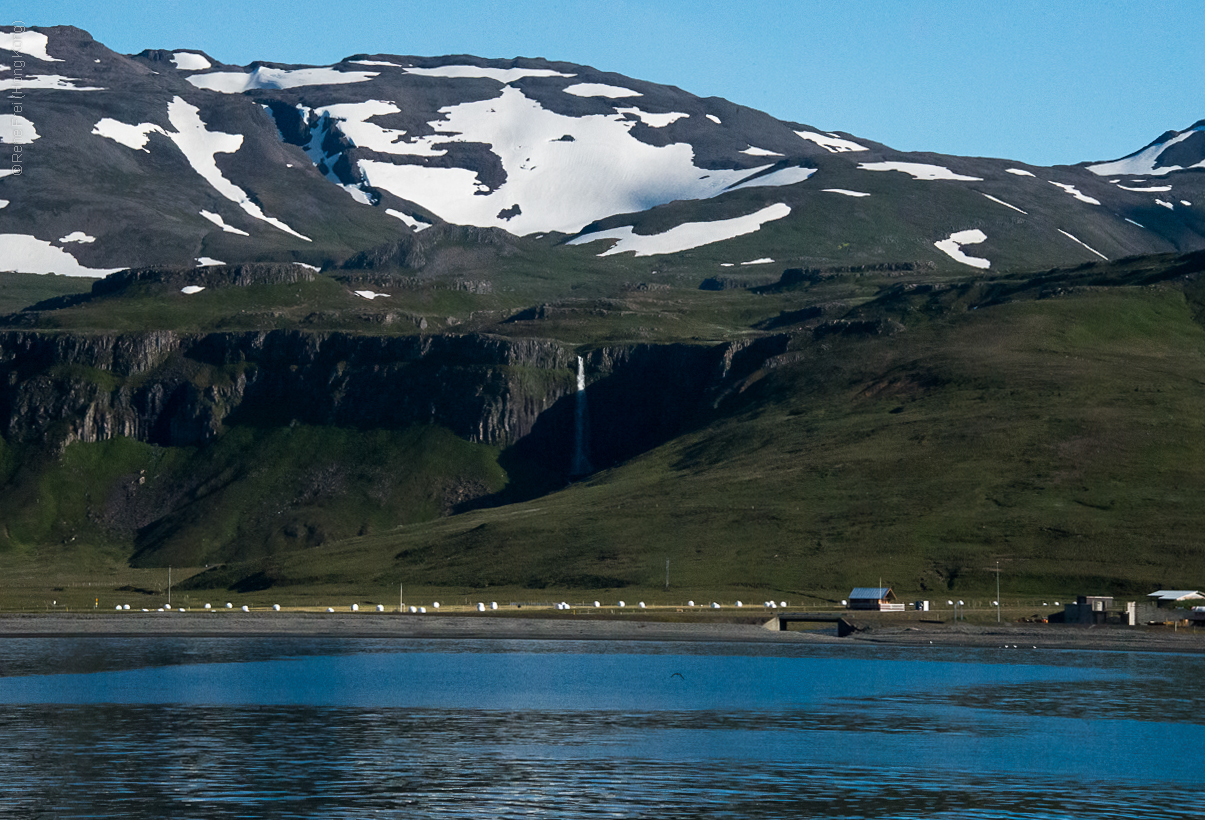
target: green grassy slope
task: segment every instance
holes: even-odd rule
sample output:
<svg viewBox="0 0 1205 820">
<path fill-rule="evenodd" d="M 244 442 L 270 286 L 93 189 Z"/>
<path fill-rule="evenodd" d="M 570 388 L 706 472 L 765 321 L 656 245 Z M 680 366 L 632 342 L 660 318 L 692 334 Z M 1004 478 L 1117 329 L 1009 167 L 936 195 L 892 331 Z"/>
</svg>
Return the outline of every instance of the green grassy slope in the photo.
<svg viewBox="0 0 1205 820">
<path fill-rule="evenodd" d="M 6 272 L 0 272 L 0 316 L 16 312 L 38 302 L 55 297 L 88 292 L 94 280 L 88 278 L 51 275 L 22 274 Z"/>
<path fill-rule="evenodd" d="M 990 592 L 999 560 L 1004 594 L 1132 593 L 1205 584 L 1205 442 L 1201 409 L 1205 404 L 1205 293 L 1200 256 L 1139 258 L 1046 273 L 975 276 L 939 271 L 824 272 L 781 287 L 700 292 L 697 275 L 598 267 L 583 255 L 558 286 L 534 252 L 497 263 L 520 270 L 508 288 L 475 294 L 428 284 L 399 294 L 391 309 L 413 310 L 425 299 L 442 299 L 438 311 L 461 309 L 464 326 L 511 336 L 549 337 L 588 347 L 619 341 L 720 341 L 789 332 L 791 346 L 690 422 L 683 434 L 610 470 L 533 500 L 448 516 L 457 501 L 500 491 L 522 479 L 523 465 L 492 449 L 466 443 L 439 429 L 354 432 L 328 428 L 232 428 L 205 450 L 162 449 L 123 441 L 69 447 L 61 459 L 36 460 L 0 445 L 0 520 L 9 563 L 30 556 L 84 554 L 85 548 L 132 556 L 138 566 L 225 564 L 194 582 L 198 587 L 305 591 L 319 587 L 380 592 L 398 584 L 503 597 L 593 595 L 624 590 L 656 600 L 669 559 L 673 587 L 699 598 L 842 597 L 851 586 L 889 583 L 907 598 Z M 123 486 L 142 479 L 177 511 L 153 527 L 134 505 L 122 505 Z M 300 288 L 317 299 L 347 299 L 347 284 L 322 278 L 263 295 L 265 309 L 276 310 Z M 190 303 L 204 328 L 231 314 L 245 288 Z M 147 293 L 111 304 L 136 324 L 175 295 Z M 96 305 L 56 312 L 85 328 L 103 319 Z M 365 332 L 412 332 L 364 321 Z M 516 321 L 503 320 L 532 305 L 543 309 Z"/>
<path fill-rule="evenodd" d="M 437 588 L 658 589 L 669 558 L 676 587 L 746 598 L 760 590 L 843 593 L 849 587 L 883 581 L 917 597 L 992 589 L 997 559 L 1008 594 L 1087 591 L 1144 592 L 1148 587 L 1198 585 L 1205 576 L 1205 437 L 1205 333 L 1194 317 L 1199 306 L 1178 287 L 1140 286 L 1086 290 L 1057 298 L 1029 299 L 918 321 L 894 335 L 801 341 L 778 367 L 758 374 L 725 413 L 686 435 L 618 467 L 546 497 L 331 544 L 287 560 L 279 571 L 282 582 L 386 585 L 398 576 Z"/>
<path fill-rule="evenodd" d="M 434 425 L 400 431 L 356 430 L 298 425 L 270 430 L 238 425 L 229 429 L 213 444 L 203 448 L 158 447 L 123 438 L 96 443 L 73 443 L 57 458 L 0 445 L 0 480 L 5 484 L 0 506 L 0 551 L 23 555 L 51 546 L 77 552 L 92 549 L 121 551 L 137 565 L 200 565 L 238 558 L 258 558 L 440 516 L 460 501 L 504 489 L 507 475 L 497 466 L 497 449 L 469 443 Z"/>
</svg>

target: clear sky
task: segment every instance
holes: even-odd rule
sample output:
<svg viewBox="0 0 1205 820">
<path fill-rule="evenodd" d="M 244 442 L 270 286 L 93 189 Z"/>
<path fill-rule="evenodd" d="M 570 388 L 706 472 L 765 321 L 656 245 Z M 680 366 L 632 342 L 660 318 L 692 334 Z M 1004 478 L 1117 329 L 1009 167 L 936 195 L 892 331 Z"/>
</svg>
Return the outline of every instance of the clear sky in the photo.
<svg viewBox="0 0 1205 820">
<path fill-rule="evenodd" d="M 725 3 L 708 0 L 508 0 L 11 0 L 0 0 L 0 23 L 80 26 L 113 50 L 132 54 L 147 48 L 200 48 L 223 62 L 245 64 L 253 60 L 323 65 L 356 53 L 418 55 L 471 54 L 488 58 L 538 57 L 579 63 L 645 80 L 674 85 L 701 96 L 718 96 L 824 130 L 842 130 L 901 149 L 1010 158 L 1041 165 L 1116 158 L 1135 151 L 1168 129 L 1182 129 L 1205 117 L 1205 0 L 731 0 Z"/>
</svg>

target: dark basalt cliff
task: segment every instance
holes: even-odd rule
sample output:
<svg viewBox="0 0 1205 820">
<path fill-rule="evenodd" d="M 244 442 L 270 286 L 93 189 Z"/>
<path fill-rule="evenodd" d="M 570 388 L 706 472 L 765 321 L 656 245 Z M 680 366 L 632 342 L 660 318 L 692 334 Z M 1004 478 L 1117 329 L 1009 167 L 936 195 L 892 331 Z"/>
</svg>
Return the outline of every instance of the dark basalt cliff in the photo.
<svg viewBox="0 0 1205 820">
<path fill-rule="evenodd" d="M 524 441 L 529 452 L 546 466 L 560 471 L 572 444 L 577 351 L 551 339 L 514 340 L 482 335 L 380 336 L 292 331 L 191 334 L 156 332 L 124 335 L 13 331 L 0 334 L 0 431 L 8 442 L 59 450 L 74 441 L 95 442 L 121 436 L 164 446 L 198 446 L 220 435 L 224 425 L 242 423 L 275 426 L 299 423 L 361 428 L 401 429 L 417 424 L 438 424 L 467 440 L 506 448 Z M 611 465 L 668 439 L 745 376 L 786 349 L 787 336 L 772 336 L 754 342 L 716 345 L 624 345 L 584 351 L 590 419 L 588 444 L 596 467 Z"/>
<path fill-rule="evenodd" d="M 435 422 L 472 441 L 506 446 L 529 432 L 537 416 L 573 387 L 569 369 L 572 356 L 558 344 L 543 341 L 513 342 L 481 336 L 382 337 L 278 331 L 195 335 L 159 332 L 130 335 L 92 335 L 15 332 L 0 334 L 0 411 L 4 436 L 12 442 L 49 444 L 58 448 L 76 440 L 94 442 L 122 435 L 161 445 L 198 445 L 218 435 L 224 423 L 247 421 L 272 425 L 295 421 L 320 425 L 393 428 Z"/>
<path fill-rule="evenodd" d="M 66 544 L 80 535 L 129 547 L 137 565 L 194 564 L 252 560 L 470 508 L 510 503 L 554 490 L 582 473 L 572 457 L 581 445 L 593 470 L 604 469 L 649 450 L 708 418 L 717 406 L 787 349 L 788 335 L 718 345 L 654 344 L 613 345 L 579 351 L 553 339 L 513 339 L 479 334 L 400 336 L 280 330 L 263 332 L 94 334 L 19 330 L 0 333 L 0 445 L 27 467 L 7 478 L 12 499 L 37 498 L 37 474 L 52 464 L 79 464 L 69 445 L 124 438 L 157 446 L 84 451 L 137 454 L 134 461 L 70 473 L 76 511 L 45 525 L 10 521 L 0 528 L 0 545 L 37 538 Z M 453 437 L 498 448 L 486 468 L 446 442 Z M 579 427 L 577 376 L 579 355 L 586 375 L 585 414 Z"/>
</svg>

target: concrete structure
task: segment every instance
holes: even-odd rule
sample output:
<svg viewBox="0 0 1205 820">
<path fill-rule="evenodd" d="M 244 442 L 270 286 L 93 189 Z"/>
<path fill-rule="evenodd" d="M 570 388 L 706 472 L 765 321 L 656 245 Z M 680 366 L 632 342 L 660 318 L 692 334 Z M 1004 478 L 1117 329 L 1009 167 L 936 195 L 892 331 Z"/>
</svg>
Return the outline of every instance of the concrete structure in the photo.
<svg viewBox="0 0 1205 820">
<path fill-rule="evenodd" d="M 1109 610 L 1112 608 L 1114 599 L 1110 596 L 1084 596 L 1080 595 L 1074 603 L 1066 604 L 1063 615 L 1063 623 L 1074 624 L 1101 624 L 1108 623 Z"/>
<path fill-rule="evenodd" d="M 1130 601 L 1121 606 L 1115 606 L 1112 596 L 1078 596 L 1076 603 L 1065 605 L 1064 611 L 1051 616 L 1050 622 L 1085 625 L 1105 624 L 1133 626 L 1140 624 L 1161 623 L 1168 620 L 1167 610 L 1161 610 L 1151 603 Z"/>
<path fill-rule="evenodd" d="M 839 615 L 823 613 L 795 613 L 781 612 L 763 624 L 763 628 L 774 631 L 788 631 L 789 623 L 836 623 L 838 637 L 845 637 L 856 632 L 861 631 L 859 627 Z"/>
</svg>

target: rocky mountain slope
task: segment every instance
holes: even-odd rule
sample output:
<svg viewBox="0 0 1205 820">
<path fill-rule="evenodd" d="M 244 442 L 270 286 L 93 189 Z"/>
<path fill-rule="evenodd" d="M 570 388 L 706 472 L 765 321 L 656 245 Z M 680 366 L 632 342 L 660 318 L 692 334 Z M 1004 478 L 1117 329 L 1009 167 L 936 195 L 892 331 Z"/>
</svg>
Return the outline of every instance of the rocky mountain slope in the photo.
<svg viewBox="0 0 1205 820">
<path fill-rule="evenodd" d="M 224 65 L 195 50 L 149 50 L 133 56 L 117 55 L 77 28 L 55 27 L 30 31 L 0 29 L 1 85 L 19 103 L 0 138 L 13 148 L 14 162 L 0 180 L 0 270 L 94 276 L 135 266 L 289 261 L 324 267 L 443 223 L 497 229 L 555 246 L 576 244 L 594 255 L 685 259 L 713 271 L 768 259 L 789 266 L 925 263 L 944 268 L 1014 270 L 1205 247 L 1205 139 L 1199 123 L 1118 162 L 1041 169 L 1003 160 L 899 152 L 865 138 L 782 121 L 737 104 L 582 66 L 536 59 L 494 60 L 357 54 L 331 66 Z"/>
<path fill-rule="evenodd" d="M 225 65 L 190 49 L 119 56 L 75 28 L 0 33 L 0 86 L 19 109 L 0 121 L 13 160 L 0 177 L 0 570 L 109 561 L 124 567 L 224 565 L 196 582 L 247 593 L 276 585 L 396 588 L 397 577 L 439 588 L 578 589 L 659 588 L 666 557 L 696 589 L 841 590 L 881 575 L 919 590 L 988 589 L 987 556 L 1007 562 L 1017 588 L 1078 592 L 1085 582 L 1115 590 L 1197 583 L 1176 573 L 1203 569 L 1200 411 L 1205 381 L 1205 139 L 1202 122 L 1115 161 L 1043 169 L 1002 160 L 913 153 L 583 66 L 543 61 L 355 55 L 333 66 Z"/>
</svg>

